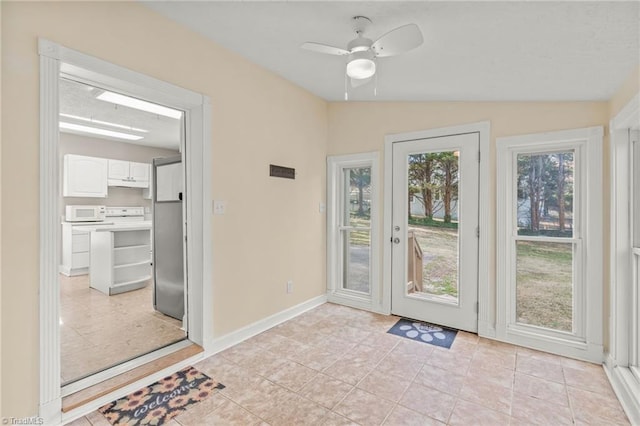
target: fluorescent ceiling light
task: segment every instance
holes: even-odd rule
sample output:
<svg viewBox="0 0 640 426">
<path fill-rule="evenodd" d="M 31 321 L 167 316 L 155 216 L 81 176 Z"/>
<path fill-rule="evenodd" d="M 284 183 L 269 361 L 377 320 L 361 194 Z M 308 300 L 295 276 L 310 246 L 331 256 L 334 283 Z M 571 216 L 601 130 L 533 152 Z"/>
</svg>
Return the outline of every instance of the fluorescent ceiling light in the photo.
<svg viewBox="0 0 640 426">
<path fill-rule="evenodd" d="M 176 119 L 180 119 L 182 116 L 182 111 L 177 110 L 152 103 L 113 92 L 106 91 L 96 97 L 97 99 L 133 108 L 157 114 Z"/>
<path fill-rule="evenodd" d="M 69 114 L 60 113 L 60 116 L 77 120 L 82 121 L 88 122 L 115 127 L 128 130 L 146 133 L 150 132 L 147 130 L 133 127 L 114 123 L 98 120 L 93 119 Z"/>
<path fill-rule="evenodd" d="M 129 134 L 93 127 L 64 122 L 60 122 L 59 125 L 60 129 L 64 129 L 71 130 L 93 134 L 129 140 L 139 140 L 144 138 L 142 136 Z"/>
</svg>

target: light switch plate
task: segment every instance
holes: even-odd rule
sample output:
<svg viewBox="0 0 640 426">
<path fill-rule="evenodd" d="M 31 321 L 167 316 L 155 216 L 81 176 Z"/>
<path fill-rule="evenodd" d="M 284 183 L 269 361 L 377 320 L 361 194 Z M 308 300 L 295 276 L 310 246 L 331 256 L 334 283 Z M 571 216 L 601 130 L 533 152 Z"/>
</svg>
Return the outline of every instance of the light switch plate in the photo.
<svg viewBox="0 0 640 426">
<path fill-rule="evenodd" d="M 226 201 L 218 200 L 214 200 L 213 203 L 213 214 L 216 215 L 224 215 L 226 211 Z"/>
<path fill-rule="evenodd" d="M 320 202 L 319 205 L 319 213 L 325 213 L 326 209 L 326 206 L 324 202 Z"/>
</svg>

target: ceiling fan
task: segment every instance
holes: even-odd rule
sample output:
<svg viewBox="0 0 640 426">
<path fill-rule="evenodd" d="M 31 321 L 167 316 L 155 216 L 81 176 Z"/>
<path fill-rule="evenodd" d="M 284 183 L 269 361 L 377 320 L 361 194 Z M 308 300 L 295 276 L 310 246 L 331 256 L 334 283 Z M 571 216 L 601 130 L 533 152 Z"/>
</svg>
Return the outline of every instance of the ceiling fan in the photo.
<svg viewBox="0 0 640 426">
<path fill-rule="evenodd" d="M 354 16 L 352 20 L 353 28 L 356 34 L 356 38 L 350 41 L 345 49 L 320 43 L 308 42 L 302 44 L 300 48 L 320 53 L 348 57 L 346 66 L 345 87 L 345 99 L 348 98 L 346 83 L 346 78 L 350 80 L 352 87 L 361 86 L 369 82 L 376 72 L 376 59 L 380 57 L 388 57 L 398 55 L 420 46 L 423 42 L 423 36 L 418 26 L 414 24 L 403 25 L 388 32 L 374 41 L 363 36 L 372 23 L 370 19 L 364 16 Z"/>
</svg>

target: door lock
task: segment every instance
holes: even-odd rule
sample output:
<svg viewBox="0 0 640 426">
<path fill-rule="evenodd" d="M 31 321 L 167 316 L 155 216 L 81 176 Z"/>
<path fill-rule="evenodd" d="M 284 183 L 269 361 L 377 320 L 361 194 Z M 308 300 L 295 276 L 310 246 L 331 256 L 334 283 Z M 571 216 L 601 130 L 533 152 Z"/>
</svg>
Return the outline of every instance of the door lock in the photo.
<svg viewBox="0 0 640 426">
<path fill-rule="evenodd" d="M 400 242 L 400 238 L 396 237 L 394 238 L 393 239 L 393 243 L 395 244 L 399 244 Z"/>
<path fill-rule="evenodd" d="M 398 232 L 399 230 L 400 232 L 400 226 L 395 226 L 394 229 L 394 231 Z"/>
</svg>

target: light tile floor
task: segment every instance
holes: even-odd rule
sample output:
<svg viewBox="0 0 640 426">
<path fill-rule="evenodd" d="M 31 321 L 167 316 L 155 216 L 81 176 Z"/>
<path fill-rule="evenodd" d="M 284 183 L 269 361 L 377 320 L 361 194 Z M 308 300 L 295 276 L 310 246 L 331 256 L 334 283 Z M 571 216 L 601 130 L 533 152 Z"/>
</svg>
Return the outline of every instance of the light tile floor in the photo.
<svg viewBox="0 0 640 426">
<path fill-rule="evenodd" d="M 385 333 L 399 318 L 383 316 L 327 303 L 201 362 L 195 366 L 225 385 L 224 389 L 170 421 L 170 426 L 209 425 L 348 425 L 352 424 L 371 425 L 562 425 L 566 424 L 597 425 L 624 425 L 628 422 L 600 366 L 481 338 L 473 334 L 459 332 L 450 351 Z M 108 421 L 95 411 L 85 418 L 77 420 L 73 425 L 108 426 Z"/>
<path fill-rule="evenodd" d="M 106 295 L 89 287 L 89 275 L 69 277 L 60 274 L 60 319 L 61 341 L 61 378 L 63 383 L 108 367 L 133 357 L 138 356 L 183 338 L 186 334 L 180 329 L 181 322 L 155 311 L 153 307 L 153 287 L 151 282 L 144 288 L 111 296 Z"/>
</svg>

